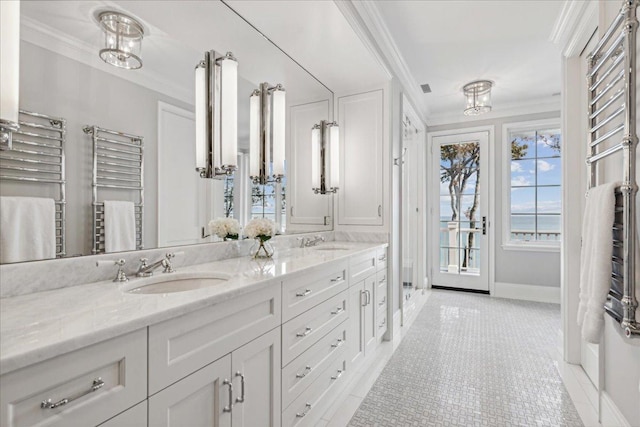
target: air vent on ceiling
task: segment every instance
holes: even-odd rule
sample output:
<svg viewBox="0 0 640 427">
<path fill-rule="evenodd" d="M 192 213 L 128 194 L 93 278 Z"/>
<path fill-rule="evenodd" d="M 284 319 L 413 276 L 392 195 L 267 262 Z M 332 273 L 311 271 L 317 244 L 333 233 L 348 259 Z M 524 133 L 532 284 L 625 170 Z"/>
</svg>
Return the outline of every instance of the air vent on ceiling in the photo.
<svg viewBox="0 0 640 427">
<path fill-rule="evenodd" d="M 426 93 L 431 93 L 431 89 L 429 84 L 423 84 L 419 86 L 421 87 L 423 92 Z"/>
</svg>

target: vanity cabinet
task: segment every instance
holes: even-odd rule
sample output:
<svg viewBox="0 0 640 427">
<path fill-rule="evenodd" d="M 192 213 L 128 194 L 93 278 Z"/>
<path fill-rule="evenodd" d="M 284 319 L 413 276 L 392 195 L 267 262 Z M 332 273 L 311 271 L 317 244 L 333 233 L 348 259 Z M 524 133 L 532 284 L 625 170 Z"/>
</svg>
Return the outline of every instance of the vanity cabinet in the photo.
<svg viewBox="0 0 640 427">
<path fill-rule="evenodd" d="M 146 379 L 147 365 L 146 328 L 62 355 L 52 359 L 3 375 L 0 379 L 0 396 L 2 417 L 0 423 L 1 427 L 54 426 L 66 427 L 77 426 L 94 426 L 104 422 L 118 414 L 146 399 Z"/>
<path fill-rule="evenodd" d="M 338 200 L 338 225 L 356 225 L 379 226 L 383 224 L 384 177 L 383 142 L 383 90 L 376 90 L 369 92 L 339 97 L 337 104 L 340 129 L 340 189 L 337 194 Z"/>
<path fill-rule="evenodd" d="M 149 398 L 149 425 L 155 427 L 176 427 L 189 426 L 216 427 L 220 426 L 275 427 L 280 425 L 280 328 L 276 328 L 186 377 Z"/>
</svg>

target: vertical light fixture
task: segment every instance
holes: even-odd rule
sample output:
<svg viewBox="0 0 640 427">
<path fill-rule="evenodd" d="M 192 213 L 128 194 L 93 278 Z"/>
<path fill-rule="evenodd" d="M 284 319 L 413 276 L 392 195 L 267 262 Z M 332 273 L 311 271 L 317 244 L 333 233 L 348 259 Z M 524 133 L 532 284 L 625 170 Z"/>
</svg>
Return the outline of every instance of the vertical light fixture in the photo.
<svg viewBox="0 0 640 427">
<path fill-rule="evenodd" d="M 285 153 L 285 125 L 286 107 L 285 90 L 281 84 L 272 86 L 267 83 L 263 83 L 250 95 L 250 176 L 254 183 L 263 185 L 269 182 L 280 182 L 285 173 L 284 169 Z"/>
<path fill-rule="evenodd" d="M 312 136 L 311 159 L 312 189 L 315 194 L 327 194 L 336 193 L 339 188 L 339 128 L 337 122 L 329 122 L 324 120 L 312 127 Z"/>
<path fill-rule="evenodd" d="M 12 146 L 12 133 L 19 129 L 19 88 L 20 44 L 20 2 L 16 0 L 4 1 L 0 2 L 0 27 L 1 31 L 0 42 L 0 72 L 1 76 L 0 83 L 0 150 L 10 150 Z"/>
<path fill-rule="evenodd" d="M 214 178 L 232 174 L 237 168 L 237 73 L 238 64 L 231 51 L 222 56 L 213 51 L 205 52 L 205 59 L 198 64 L 195 69 L 195 108 L 196 130 L 196 169 L 202 178 Z"/>
<path fill-rule="evenodd" d="M 491 90 L 494 83 L 488 80 L 478 80 L 464 85 L 463 90 L 466 100 L 466 106 L 464 112 L 465 115 L 479 115 L 485 113 L 490 112 L 492 108 L 491 103 Z"/>
<path fill-rule="evenodd" d="M 104 48 L 100 50 L 99 55 L 101 59 L 107 63 L 120 68 L 131 69 L 138 69 L 142 67 L 141 50 L 144 33 L 142 25 L 137 21 L 131 17 L 122 13 L 113 11 L 107 11 L 98 14 L 98 20 L 104 34 Z"/>
</svg>

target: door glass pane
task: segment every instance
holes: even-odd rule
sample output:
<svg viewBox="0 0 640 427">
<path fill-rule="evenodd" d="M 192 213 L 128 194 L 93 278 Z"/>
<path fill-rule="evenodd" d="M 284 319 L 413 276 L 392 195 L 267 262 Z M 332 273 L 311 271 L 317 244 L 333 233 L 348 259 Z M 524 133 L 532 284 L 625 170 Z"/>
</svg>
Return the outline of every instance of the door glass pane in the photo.
<svg viewBox="0 0 640 427">
<path fill-rule="evenodd" d="M 477 141 L 455 143 L 440 146 L 440 210 L 439 214 L 440 234 L 439 238 L 440 248 L 440 271 L 452 274 L 479 274 L 479 252 L 481 231 L 475 230 L 481 227 L 480 186 L 479 180 L 480 146 Z"/>
</svg>

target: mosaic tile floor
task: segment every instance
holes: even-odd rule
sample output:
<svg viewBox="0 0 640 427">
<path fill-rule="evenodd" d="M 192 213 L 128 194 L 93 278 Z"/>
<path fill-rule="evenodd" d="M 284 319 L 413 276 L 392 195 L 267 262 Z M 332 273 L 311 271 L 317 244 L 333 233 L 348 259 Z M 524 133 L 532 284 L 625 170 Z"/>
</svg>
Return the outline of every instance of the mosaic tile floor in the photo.
<svg viewBox="0 0 640 427">
<path fill-rule="evenodd" d="M 549 349 L 557 344 L 560 321 L 560 309 L 558 305 L 492 298 L 487 296 L 448 291 L 434 291 L 419 314 L 413 325 L 348 424 L 354 427 L 379 426 L 583 426 L 580 418 L 557 372 L 555 363 L 549 354 Z"/>
</svg>

